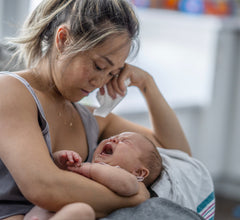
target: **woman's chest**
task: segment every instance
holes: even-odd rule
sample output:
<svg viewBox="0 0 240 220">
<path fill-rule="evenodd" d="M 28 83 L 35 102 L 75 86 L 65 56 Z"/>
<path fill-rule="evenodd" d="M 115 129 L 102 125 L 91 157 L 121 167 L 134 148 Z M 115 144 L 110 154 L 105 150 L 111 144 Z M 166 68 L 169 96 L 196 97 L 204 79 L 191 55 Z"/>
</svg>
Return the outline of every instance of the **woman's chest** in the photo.
<svg viewBox="0 0 240 220">
<path fill-rule="evenodd" d="M 87 159 L 88 151 L 88 147 L 87 136 L 85 126 L 81 117 L 78 111 L 73 105 L 63 108 L 53 105 L 50 108 L 50 105 L 43 101 L 43 107 L 46 119 L 48 123 L 49 127 L 49 131 L 51 142 L 52 151 L 53 153 L 60 150 L 71 150 L 79 153 L 83 160 Z"/>
<path fill-rule="evenodd" d="M 52 152 L 55 152 L 61 150 L 71 150 L 76 152 L 79 153 L 84 161 L 87 157 L 88 153 L 88 147 L 87 138 L 84 125 L 83 124 L 81 120 L 76 120 L 76 119 L 68 123 L 65 123 L 64 118 L 63 120 L 56 118 L 57 119 L 50 118 L 52 119 L 47 120 L 49 124 L 50 138 L 51 138 Z"/>
</svg>

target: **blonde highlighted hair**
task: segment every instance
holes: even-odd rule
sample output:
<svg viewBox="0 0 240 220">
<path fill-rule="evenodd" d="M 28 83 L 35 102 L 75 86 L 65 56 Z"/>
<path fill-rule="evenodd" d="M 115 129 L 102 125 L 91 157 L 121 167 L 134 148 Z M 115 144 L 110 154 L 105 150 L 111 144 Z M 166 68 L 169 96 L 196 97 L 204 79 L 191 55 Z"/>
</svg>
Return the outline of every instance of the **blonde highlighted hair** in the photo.
<svg viewBox="0 0 240 220">
<path fill-rule="evenodd" d="M 71 42 L 65 52 L 66 55 L 73 56 L 80 52 L 89 50 L 97 46 L 113 35 L 127 33 L 132 44 L 132 50 L 137 49 L 138 51 L 138 43 L 139 23 L 132 7 L 127 0 L 43 0 L 32 13 L 25 22 L 19 36 L 11 41 L 18 45 L 17 53 L 20 58 L 25 61 L 27 67 L 32 67 L 38 63 L 40 59 L 46 56 L 50 57 L 54 42 L 54 39 L 57 28 L 62 24 L 68 25 Z"/>
</svg>

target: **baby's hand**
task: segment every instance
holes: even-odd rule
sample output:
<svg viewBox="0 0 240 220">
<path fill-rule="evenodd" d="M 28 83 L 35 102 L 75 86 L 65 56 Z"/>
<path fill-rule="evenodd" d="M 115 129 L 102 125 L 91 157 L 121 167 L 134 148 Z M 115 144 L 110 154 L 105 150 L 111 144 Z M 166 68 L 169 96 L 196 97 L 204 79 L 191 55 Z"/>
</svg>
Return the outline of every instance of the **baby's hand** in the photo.
<svg viewBox="0 0 240 220">
<path fill-rule="evenodd" d="M 93 165 L 92 163 L 86 162 L 87 163 L 82 163 L 81 166 L 75 167 L 77 166 L 73 167 L 75 166 L 68 166 L 67 168 L 68 170 L 82 175 L 88 178 L 91 178 L 91 169 Z"/>
<path fill-rule="evenodd" d="M 65 165 L 69 166 L 73 166 L 80 167 L 81 165 L 82 160 L 79 154 L 73 151 L 66 151 L 62 152 L 62 153 L 60 157 L 60 162 Z"/>
<path fill-rule="evenodd" d="M 67 150 L 61 150 L 63 151 L 59 151 L 55 153 L 54 154 L 54 160 L 58 167 L 60 167 L 62 169 L 67 169 L 67 167 L 72 166 L 76 167 L 80 167 L 81 165 L 82 159 L 79 154 L 73 151 Z"/>
</svg>

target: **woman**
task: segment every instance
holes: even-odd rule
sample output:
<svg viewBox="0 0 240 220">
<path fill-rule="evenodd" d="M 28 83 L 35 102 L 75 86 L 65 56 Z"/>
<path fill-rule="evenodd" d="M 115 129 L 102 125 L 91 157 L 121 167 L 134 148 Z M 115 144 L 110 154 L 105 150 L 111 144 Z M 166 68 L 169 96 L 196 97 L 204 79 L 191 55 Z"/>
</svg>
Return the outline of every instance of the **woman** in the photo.
<svg viewBox="0 0 240 220">
<path fill-rule="evenodd" d="M 97 143 L 103 139 L 124 131 L 134 131 L 143 134 L 159 146 L 170 148 L 180 149 L 190 154 L 189 146 L 174 113 L 167 104 L 158 89 L 152 77 L 146 72 L 136 67 L 126 64 L 125 61 L 132 49 L 138 34 L 138 23 L 134 12 L 126 0 L 43 0 L 25 23 L 22 34 L 15 42 L 19 44 L 19 56 L 25 60 L 27 69 L 12 74 L 7 72 L 1 75 L 0 82 L 0 171 L 0 219 L 23 219 L 24 214 L 32 208 L 33 204 L 54 212 L 69 205 L 84 202 L 93 208 L 97 217 L 104 216 L 116 209 L 129 206 L 135 206 L 150 197 L 144 185 L 140 183 L 139 193 L 130 197 L 120 197 L 105 187 L 97 183 L 79 175 L 61 170 L 55 166 L 51 158 L 52 153 L 64 149 L 73 150 L 80 154 L 84 161 L 91 161 L 92 155 Z M 117 93 L 124 95 L 125 88 L 124 82 L 129 77 L 131 81 L 131 86 L 137 86 L 146 99 L 153 125 L 153 131 L 132 123 L 112 114 L 105 118 L 95 117 L 84 107 L 75 103 L 97 88 L 101 88 L 106 84 L 110 95 L 114 98 Z"/>
</svg>

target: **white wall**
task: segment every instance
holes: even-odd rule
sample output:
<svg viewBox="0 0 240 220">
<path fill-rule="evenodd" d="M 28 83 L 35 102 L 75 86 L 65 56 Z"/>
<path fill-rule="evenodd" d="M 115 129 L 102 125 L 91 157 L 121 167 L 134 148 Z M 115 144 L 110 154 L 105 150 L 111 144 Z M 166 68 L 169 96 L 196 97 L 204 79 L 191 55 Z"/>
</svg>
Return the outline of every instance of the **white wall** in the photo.
<svg viewBox="0 0 240 220">
<path fill-rule="evenodd" d="M 240 124 L 240 61 L 240 54 L 238 54 L 237 62 L 237 66 L 238 68 L 235 75 L 234 76 L 234 87 L 232 97 L 232 104 L 231 113 L 230 117 L 231 125 L 229 129 L 229 141 L 231 144 L 226 150 L 227 154 L 225 167 L 225 171 L 226 175 L 231 177 L 233 179 L 237 179 L 240 183 L 240 128 L 239 130 Z M 238 36 L 238 43 L 240 40 L 240 36 Z M 240 53 L 240 48 L 238 44 L 238 49 Z"/>
<path fill-rule="evenodd" d="M 217 51 L 217 55 L 215 75 L 213 94 L 212 101 L 211 105 L 207 106 L 204 110 L 201 121 L 201 128 L 202 132 L 200 134 L 198 143 L 199 143 L 201 150 L 200 155 L 203 160 L 207 162 L 213 174 L 216 176 L 222 175 L 224 166 L 225 156 L 227 146 L 231 143 L 228 142 L 230 122 L 229 118 L 231 114 L 229 110 L 232 106 L 231 96 L 234 85 L 233 84 L 233 76 L 235 73 L 235 60 L 236 38 L 235 34 L 231 31 L 222 30 L 219 34 L 219 38 Z"/>
<path fill-rule="evenodd" d="M 19 30 L 28 13 L 29 4 L 29 0 L 1 0 L 0 3 L 0 20 L 1 18 L 0 27 L 0 38 L 6 37 L 10 37 L 15 35 L 17 30 Z"/>
<path fill-rule="evenodd" d="M 222 174 L 219 178 L 216 185 L 216 190 L 220 193 L 227 197 L 234 198 L 240 200 L 240 162 L 239 158 L 240 154 L 240 96 L 240 65 L 239 61 L 240 57 L 240 34 L 237 29 L 234 33 L 234 49 L 235 55 L 232 60 L 233 66 L 232 64 L 233 71 L 228 71 L 226 74 L 230 75 L 231 81 L 229 84 L 229 93 L 228 102 L 226 108 L 228 119 L 225 128 L 227 134 L 226 141 L 222 144 L 225 144 L 225 150 L 222 159 Z"/>
<path fill-rule="evenodd" d="M 0 1 L 0 19 L 2 22 L 3 16 L 3 1 Z M 2 31 L 2 26 L 0 22 L 0 39 L 1 39 L 3 34 Z"/>
</svg>

